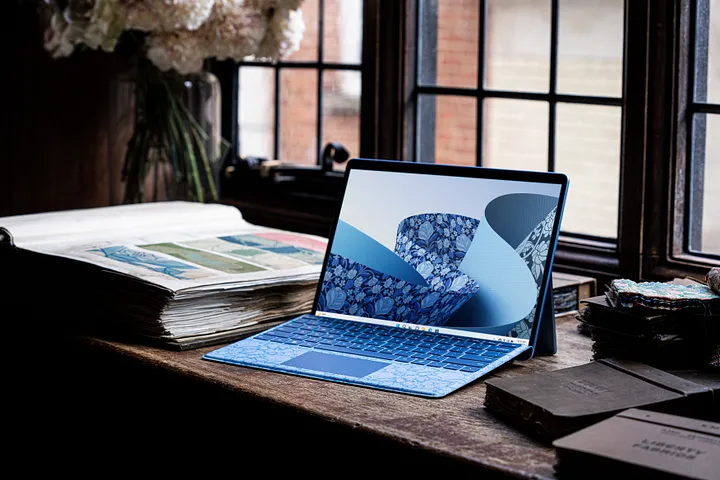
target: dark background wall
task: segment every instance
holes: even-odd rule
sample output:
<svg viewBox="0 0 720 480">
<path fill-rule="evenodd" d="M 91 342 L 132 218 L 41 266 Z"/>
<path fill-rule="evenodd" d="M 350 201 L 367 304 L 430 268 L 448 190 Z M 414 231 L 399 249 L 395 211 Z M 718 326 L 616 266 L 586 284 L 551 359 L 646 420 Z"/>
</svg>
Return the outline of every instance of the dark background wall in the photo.
<svg viewBox="0 0 720 480">
<path fill-rule="evenodd" d="M 0 93 L 2 117 L 0 132 L 0 216 L 47 211 L 109 205 L 120 201 L 122 192 L 120 181 L 124 147 L 129 131 L 128 117 L 122 118 L 132 97 L 126 93 L 126 84 L 119 81 L 127 66 L 120 57 L 99 52 L 83 52 L 64 59 L 54 59 L 43 49 L 43 30 L 33 2 L 12 2 L 3 6 L 2 34 L 3 56 Z"/>
</svg>

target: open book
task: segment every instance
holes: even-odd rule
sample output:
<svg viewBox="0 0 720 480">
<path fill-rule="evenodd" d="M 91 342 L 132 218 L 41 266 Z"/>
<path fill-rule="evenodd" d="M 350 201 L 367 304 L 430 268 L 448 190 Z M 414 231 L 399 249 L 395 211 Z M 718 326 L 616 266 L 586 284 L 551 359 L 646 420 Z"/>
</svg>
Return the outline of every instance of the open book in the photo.
<svg viewBox="0 0 720 480">
<path fill-rule="evenodd" d="M 185 349 L 229 341 L 274 325 L 283 318 L 310 312 L 327 244 L 325 238 L 252 225 L 244 220 L 239 210 L 232 206 L 183 202 L 162 202 L 16 216 L 0 218 L 0 248 L 12 255 L 24 255 L 20 268 L 51 268 L 56 278 L 72 277 L 85 300 L 92 304 L 104 321 L 122 327 L 132 333 L 167 346 Z"/>
</svg>

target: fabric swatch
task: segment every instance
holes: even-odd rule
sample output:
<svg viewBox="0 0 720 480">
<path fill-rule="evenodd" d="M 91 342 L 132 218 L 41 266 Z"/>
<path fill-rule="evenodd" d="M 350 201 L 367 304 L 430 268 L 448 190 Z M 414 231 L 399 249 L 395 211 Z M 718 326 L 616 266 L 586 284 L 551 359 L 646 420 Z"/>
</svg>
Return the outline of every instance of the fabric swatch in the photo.
<svg viewBox="0 0 720 480">
<path fill-rule="evenodd" d="M 700 284 L 686 285 L 658 282 L 643 282 L 639 283 L 626 279 L 612 280 L 606 296 L 613 306 L 621 306 L 626 308 L 639 307 L 668 310 L 699 309 L 708 309 L 720 300 L 720 295 L 714 292 L 710 287 Z"/>
</svg>

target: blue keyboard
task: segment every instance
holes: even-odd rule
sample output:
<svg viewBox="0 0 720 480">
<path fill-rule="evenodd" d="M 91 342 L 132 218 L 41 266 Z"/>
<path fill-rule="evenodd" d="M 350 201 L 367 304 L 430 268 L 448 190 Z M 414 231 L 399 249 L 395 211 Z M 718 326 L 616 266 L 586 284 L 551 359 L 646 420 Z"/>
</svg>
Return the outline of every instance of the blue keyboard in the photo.
<svg viewBox="0 0 720 480">
<path fill-rule="evenodd" d="M 327 318 L 310 315 L 306 315 L 290 321 L 275 329 L 256 335 L 253 339 L 307 347 L 317 350 L 345 353 L 361 356 L 468 372 L 475 372 L 518 348 L 516 344 L 480 339 L 456 336 Z"/>
</svg>

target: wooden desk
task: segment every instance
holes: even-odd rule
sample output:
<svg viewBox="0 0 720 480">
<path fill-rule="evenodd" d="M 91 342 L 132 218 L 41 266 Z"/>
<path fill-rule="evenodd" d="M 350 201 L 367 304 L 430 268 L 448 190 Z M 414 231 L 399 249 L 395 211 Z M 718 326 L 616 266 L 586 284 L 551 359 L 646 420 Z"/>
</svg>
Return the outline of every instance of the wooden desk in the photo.
<svg viewBox="0 0 720 480">
<path fill-rule="evenodd" d="M 430 399 L 210 362 L 201 359 L 201 355 L 213 348 L 176 352 L 83 336 L 76 363 L 89 371 L 77 383 L 84 385 L 90 377 L 94 400 L 85 399 L 82 404 L 94 406 L 89 413 L 84 410 L 87 421 L 85 428 L 101 419 L 104 423 L 122 411 L 111 437 L 116 438 L 121 430 L 130 429 L 129 437 L 136 441 L 151 433 L 154 447 L 169 442 L 193 442 L 197 445 L 234 445 L 238 463 L 254 459 L 275 470 L 296 460 L 304 465 L 332 465 L 346 472 L 360 473 L 396 467 L 404 472 L 413 468 L 424 474 L 432 467 L 454 473 L 485 473 L 482 477 L 505 476 L 527 478 L 553 478 L 554 450 L 488 414 L 483 407 L 485 387 L 482 379 L 442 399 Z M 577 321 L 567 316 L 558 321 L 558 355 L 513 364 L 497 372 L 497 376 L 511 376 L 578 365 L 591 361 L 590 340 L 576 332 Z M 278 461 L 279 449 L 297 453 L 294 459 Z M 100 379 L 107 384 L 98 388 Z M 106 403 L 111 398 L 114 406 Z"/>
</svg>

